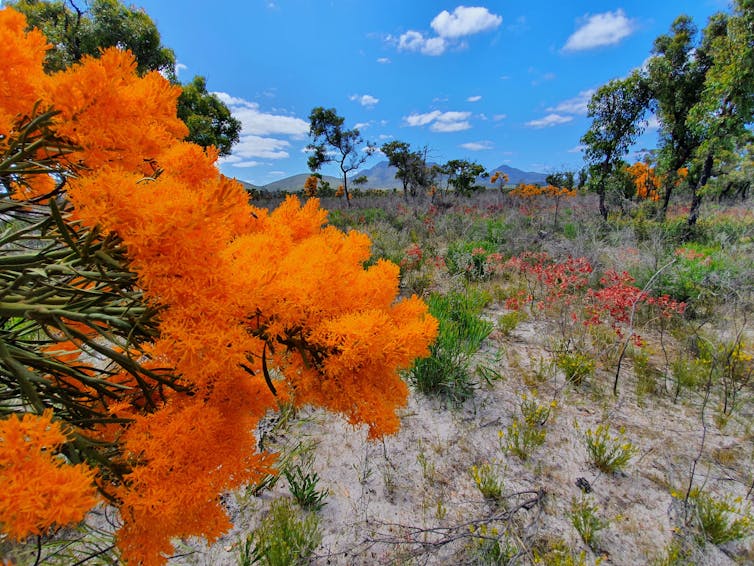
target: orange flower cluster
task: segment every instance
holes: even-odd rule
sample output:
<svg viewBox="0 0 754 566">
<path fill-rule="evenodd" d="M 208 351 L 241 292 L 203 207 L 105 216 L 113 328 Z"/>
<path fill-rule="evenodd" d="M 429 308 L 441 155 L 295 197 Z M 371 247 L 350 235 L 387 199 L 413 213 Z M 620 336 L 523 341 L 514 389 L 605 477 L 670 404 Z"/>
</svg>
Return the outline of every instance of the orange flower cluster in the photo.
<svg viewBox="0 0 754 566">
<path fill-rule="evenodd" d="M 660 188 L 666 181 L 665 177 L 657 174 L 656 169 L 648 164 L 643 162 L 638 162 L 630 166 L 626 166 L 626 170 L 633 180 L 636 190 L 635 197 L 642 200 L 647 199 L 654 201 L 659 201 L 660 197 Z M 678 186 L 688 175 L 688 168 L 680 168 L 676 173 L 675 186 Z"/>
<path fill-rule="evenodd" d="M 304 184 L 304 196 L 309 197 L 316 197 L 317 193 L 318 183 L 319 180 L 317 176 L 311 174 L 306 180 Z"/>
<path fill-rule="evenodd" d="M 42 416 L 27 414 L 20 418 L 12 417 L 0 421 L 0 483 L 3 487 L 0 499 L 0 519 L 3 531 L 15 540 L 21 540 L 30 535 L 42 535 L 54 528 L 81 521 L 85 515 L 97 502 L 93 485 L 94 472 L 85 465 L 66 465 L 64 459 L 55 454 L 67 440 L 58 422 L 52 422 L 52 410 L 46 410 Z"/>
<path fill-rule="evenodd" d="M 335 193 L 335 197 L 342 197 L 345 193 L 343 185 L 339 185 Z"/>
<path fill-rule="evenodd" d="M 60 111 L 53 126 L 56 134 L 79 148 L 69 156 L 67 195 L 73 205 L 73 217 L 83 225 L 117 234 L 127 247 L 130 264 L 148 301 L 161 309 L 159 338 L 150 344 L 148 366 L 173 368 L 188 391 L 166 390 L 156 409 L 146 410 L 125 392 L 121 401 L 109 405 L 110 412 L 131 420 L 127 425 L 100 431 L 103 439 L 120 444 L 122 463 L 130 470 L 114 489 L 123 522 L 117 541 L 126 562 L 159 565 L 172 550 L 171 538 L 198 535 L 214 540 L 231 526 L 218 498 L 221 493 L 255 481 L 272 468 L 273 456 L 255 453 L 253 432 L 260 418 L 275 405 L 274 392 L 299 404 L 315 404 L 343 414 L 353 424 L 367 424 L 371 438 L 395 432 L 399 424 L 395 410 L 406 402 L 407 389 L 397 372 L 425 354 L 438 329 L 425 304 L 415 297 L 398 302 L 399 267 L 383 260 L 365 270 L 372 243 L 357 231 L 346 234 L 326 225 L 326 213 L 315 198 L 303 205 L 291 197 L 273 212 L 251 206 L 241 185 L 220 175 L 214 163 L 218 154 L 181 141 L 187 131 L 174 112 L 178 90 L 155 72 L 139 79 L 131 55 L 111 48 L 65 72 L 46 77 L 42 70 L 43 40 L 37 32 L 26 33 L 23 17 L 9 9 L 0 10 L 0 134 L 9 139 L 22 115 L 31 113 L 35 102 Z M 35 479 L 25 490 L 0 489 L 0 524 L 9 529 L 9 512 L 25 492 L 51 504 L 54 488 Z M 0 467 L 19 450 L 0 433 Z M 14 518 L 13 536 L 38 533 Z M 134 379 L 125 373 L 99 376 L 127 385 Z M 70 522 L 80 519 L 83 499 L 78 498 Z M 68 341 L 60 350 L 70 357 L 77 344 Z M 36 521 L 40 529 L 52 523 L 49 517 Z M 49 511 L 56 525 L 65 517 Z M 284 376 L 273 383 L 269 375 Z"/>
<path fill-rule="evenodd" d="M 507 174 L 500 171 L 496 171 L 489 180 L 493 184 L 500 180 L 501 184 L 501 188 L 507 183 L 509 182 L 509 177 Z"/>
<path fill-rule="evenodd" d="M 509 193 L 512 196 L 524 198 L 531 198 L 540 196 L 555 197 L 576 197 L 577 191 L 573 189 L 562 188 L 551 185 L 541 186 L 533 184 L 527 184 L 521 183 Z"/>
<path fill-rule="evenodd" d="M 654 168 L 643 162 L 639 162 L 627 167 L 626 170 L 633 180 L 636 190 L 636 197 L 643 200 L 648 199 L 653 201 L 657 201 L 660 199 L 658 190 L 660 185 L 660 180 L 657 176 Z"/>
</svg>

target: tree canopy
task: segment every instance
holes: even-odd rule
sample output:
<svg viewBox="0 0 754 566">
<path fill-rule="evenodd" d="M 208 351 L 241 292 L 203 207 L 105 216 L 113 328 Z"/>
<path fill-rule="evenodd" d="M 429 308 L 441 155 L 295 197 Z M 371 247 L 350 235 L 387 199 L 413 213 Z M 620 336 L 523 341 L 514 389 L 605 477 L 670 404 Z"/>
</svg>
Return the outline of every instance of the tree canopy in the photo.
<svg viewBox="0 0 754 566">
<path fill-rule="evenodd" d="M 26 15 L 29 28 L 38 28 L 44 33 L 52 47 L 46 53 L 44 67 L 47 72 L 63 71 L 87 56 L 98 57 L 104 48 L 115 47 L 131 51 L 136 61 L 138 75 L 143 75 L 150 71 L 157 71 L 177 85 L 176 58 L 173 50 L 163 45 L 157 26 L 145 11 L 125 5 L 118 0 L 92 0 L 84 7 L 74 0 L 16 0 L 5 3 Z M 204 147 L 215 146 L 222 155 L 228 155 L 239 138 L 241 124 L 217 96 L 207 91 L 205 78 L 198 76 L 184 86 L 178 109 L 179 115 L 189 128 L 188 140 Z"/>
<path fill-rule="evenodd" d="M 731 169 L 731 160 L 742 160 L 752 136 L 748 127 L 754 118 L 754 0 L 735 0 L 732 14 L 715 13 L 700 34 L 691 17 L 681 15 L 673 23 L 669 32 L 655 39 L 652 54 L 644 67 L 625 79 L 611 81 L 596 92 L 589 105 L 589 115 L 594 122 L 582 139 L 594 186 L 600 196 L 600 213 L 606 217 L 605 188 L 609 177 L 621 171 L 617 165 L 642 131 L 645 115 L 650 109 L 657 118 L 659 133 L 657 156 L 658 178 L 662 179 L 660 217 L 664 219 L 674 189 L 684 183 L 689 187 L 692 199 L 687 223 L 692 226 L 697 219 L 702 198 L 711 179 Z"/>
<path fill-rule="evenodd" d="M 351 201 L 348 190 L 348 177 L 349 173 L 358 169 L 374 151 L 373 147 L 368 144 L 363 148 L 364 142 L 358 129 L 344 129 L 345 118 L 339 116 L 334 108 L 326 109 L 322 107 L 316 107 L 309 113 L 310 129 L 309 134 L 313 141 L 306 148 L 312 152 L 308 160 L 308 165 L 312 172 L 316 172 L 326 163 L 336 163 L 340 169 L 343 181 L 343 191 L 347 202 Z"/>
</svg>

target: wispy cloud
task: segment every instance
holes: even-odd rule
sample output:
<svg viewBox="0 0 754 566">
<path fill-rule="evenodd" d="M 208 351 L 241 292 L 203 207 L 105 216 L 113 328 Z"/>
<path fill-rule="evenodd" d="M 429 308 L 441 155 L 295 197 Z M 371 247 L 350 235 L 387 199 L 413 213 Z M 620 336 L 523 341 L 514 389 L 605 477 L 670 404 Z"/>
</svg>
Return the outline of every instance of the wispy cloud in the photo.
<svg viewBox="0 0 754 566">
<path fill-rule="evenodd" d="M 391 63 L 391 60 L 389 58 L 385 57 L 381 57 L 377 59 L 377 62 L 381 64 L 387 64 Z"/>
<path fill-rule="evenodd" d="M 628 18 L 621 8 L 616 11 L 584 16 L 582 25 L 569 37 L 562 51 L 578 51 L 616 44 L 633 33 L 636 28 L 634 21 Z"/>
<path fill-rule="evenodd" d="M 471 125 L 468 120 L 471 115 L 471 112 L 461 112 L 455 111 L 441 112 L 437 110 L 427 113 L 414 113 L 404 118 L 405 123 L 410 126 L 415 127 L 430 125 L 430 130 L 436 132 L 455 132 L 470 129 Z"/>
<path fill-rule="evenodd" d="M 502 17 L 492 13 L 485 7 L 474 7 L 458 6 L 451 13 L 444 9 L 430 22 L 430 26 L 436 35 L 414 30 L 409 30 L 399 36 L 397 43 L 398 50 L 417 52 L 431 56 L 440 56 L 449 48 L 454 46 L 461 47 L 467 46 L 463 38 L 497 28 L 502 22 Z M 395 38 L 388 36 L 388 41 L 395 42 Z"/>
<path fill-rule="evenodd" d="M 262 164 L 252 158 L 271 159 L 280 159 L 289 157 L 290 142 L 277 136 L 287 136 L 293 139 L 303 139 L 309 131 L 309 123 L 297 117 L 270 113 L 261 111 L 259 104 L 221 92 L 215 94 L 227 105 L 234 117 L 240 120 L 242 125 L 239 143 L 234 146 L 232 155 L 223 159 L 223 163 L 228 163 L 236 167 L 254 167 Z"/>
<path fill-rule="evenodd" d="M 563 101 L 555 106 L 547 108 L 548 112 L 572 114 L 583 115 L 587 115 L 588 104 L 596 90 L 594 89 L 590 89 L 579 92 L 577 96 Z"/>
<path fill-rule="evenodd" d="M 530 121 L 525 124 L 526 126 L 534 128 L 541 128 L 550 127 L 567 123 L 573 120 L 573 116 L 566 116 L 554 113 L 552 113 L 542 118 Z"/>
<path fill-rule="evenodd" d="M 378 102 L 379 104 L 379 99 L 375 97 L 368 94 L 360 95 L 357 94 L 349 96 L 350 100 L 354 101 L 358 101 L 361 105 L 365 107 L 370 108 L 374 107 Z"/>
<path fill-rule="evenodd" d="M 507 114 L 496 114 L 493 116 L 493 120 L 495 121 L 499 121 L 503 120 L 507 118 Z"/>
<path fill-rule="evenodd" d="M 473 96 L 469 96 L 467 99 L 468 102 L 477 102 L 481 100 L 483 96 L 479 95 L 475 95 Z"/>
<path fill-rule="evenodd" d="M 472 151 L 476 151 L 489 150 L 494 147 L 493 143 L 489 141 L 480 141 L 476 142 L 468 142 L 460 145 L 461 148 Z"/>
<path fill-rule="evenodd" d="M 176 77 L 180 75 L 182 71 L 188 70 L 188 66 L 182 63 L 178 62 L 177 62 L 175 66 Z M 0 2 L 0 7 L 2 4 L 2 2 Z"/>
</svg>

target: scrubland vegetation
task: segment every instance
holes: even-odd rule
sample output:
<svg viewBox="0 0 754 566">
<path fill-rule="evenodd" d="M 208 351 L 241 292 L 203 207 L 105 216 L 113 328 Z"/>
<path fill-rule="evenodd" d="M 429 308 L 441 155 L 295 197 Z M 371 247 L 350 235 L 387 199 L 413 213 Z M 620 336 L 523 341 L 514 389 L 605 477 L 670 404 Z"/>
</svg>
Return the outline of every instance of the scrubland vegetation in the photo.
<svg viewBox="0 0 754 566">
<path fill-rule="evenodd" d="M 250 195 L 214 167 L 218 152 L 184 141 L 190 131 L 175 112 L 181 89 L 118 48 L 49 66 L 45 37 L 13 9 L 0 10 L 0 105 L 0 247 L 0 551 L 3 560 L 21 564 L 272 564 L 744 564 L 753 562 L 754 440 L 754 217 L 751 199 L 751 5 L 741 0 L 734 16 L 712 20 L 698 45 L 686 18 L 658 42 L 647 69 L 597 90 L 589 109 L 594 125 L 585 136 L 587 169 L 550 175 L 548 186 L 509 186 L 498 171 L 484 190 L 480 165 L 457 159 L 432 169 L 423 153 L 397 141 L 382 148 L 400 170 L 401 190 L 348 190 L 348 174 L 359 166 L 361 137 L 332 109 L 312 110 L 312 171 L 334 161 L 343 172 L 343 189 L 326 191 L 314 174 L 297 196 Z M 649 107 L 658 112 L 662 146 L 632 166 L 622 160 Z"/>
</svg>

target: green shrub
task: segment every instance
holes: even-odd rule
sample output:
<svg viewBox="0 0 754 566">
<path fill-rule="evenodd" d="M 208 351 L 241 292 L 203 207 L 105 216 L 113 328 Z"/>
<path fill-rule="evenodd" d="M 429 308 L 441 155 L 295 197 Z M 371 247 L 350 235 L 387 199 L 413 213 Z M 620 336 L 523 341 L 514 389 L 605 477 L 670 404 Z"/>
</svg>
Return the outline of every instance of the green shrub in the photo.
<svg viewBox="0 0 754 566">
<path fill-rule="evenodd" d="M 608 526 L 608 522 L 599 518 L 597 515 L 598 508 L 592 502 L 583 496 L 580 500 L 572 499 L 571 510 L 571 520 L 573 525 L 579 533 L 585 544 L 593 550 L 597 551 L 597 542 L 598 532 Z"/>
<path fill-rule="evenodd" d="M 616 435 L 610 435 L 610 426 L 600 424 L 593 432 L 590 428 L 585 431 L 585 441 L 590 462 L 600 470 L 606 473 L 613 473 L 623 468 L 638 450 L 633 445 L 625 439 L 625 431 L 622 427 Z"/>
<path fill-rule="evenodd" d="M 430 348 L 430 356 L 416 361 L 408 375 L 409 381 L 422 393 L 440 395 L 455 403 L 459 403 L 469 398 L 473 393 L 476 383 L 470 372 L 470 359 L 493 330 L 493 324 L 481 318 L 480 314 L 489 297 L 477 290 L 468 289 L 462 293 L 452 292 L 445 295 L 433 294 L 428 298 L 429 311 L 439 320 L 439 332 L 437 340 Z"/>
<path fill-rule="evenodd" d="M 270 509 L 258 528 L 247 536 L 240 546 L 238 560 L 240 565 L 260 564 L 264 566 L 293 566 L 307 564 L 312 554 L 321 541 L 318 516 L 308 513 L 302 517 L 289 499 L 279 499 L 272 502 Z"/>
<path fill-rule="evenodd" d="M 499 503 L 502 499 L 504 483 L 500 477 L 495 467 L 488 463 L 485 463 L 480 466 L 472 466 L 470 473 L 478 489 L 484 498 Z"/>
<path fill-rule="evenodd" d="M 745 506 L 740 498 L 735 500 L 727 497 L 721 498 L 714 497 L 698 488 L 693 488 L 689 496 L 689 501 L 693 513 L 692 515 L 699 531 L 700 538 L 716 545 L 742 539 L 754 533 L 750 505 Z"/>
<path fill-rule="evenodd" d="M 594 375 L 596 364 L 593 358 L 579 352 L 562 352 L 557 355 L 555 362 L 557 366 L 564 374 L 567 381 L 576 385 L 581 385 L 588 378 Z"/>
<path fill-rule="evenodd" d="M 534 449 L 545 443 L 546 431 L 545 425 L 549 419 L 552 410 L 557 406 L 557 402 L 553 401 L 549 404 L 540 404 L 535 397 L 529 398 L 527 394 L 523 394 L 519 407 L 522 419 L 514 418 L 511 424 L 505 431 L 500 431 L 499 436 L 501 443 L 501 447 L 505 452 L 513 454 L 523 460 L 527 460 L 530 456 Z"/>
<path fill-rule="evenodd" d="M 319 478 L 318 474 L 311 469 L 313 462 L 310 458 L 303 462 L 282 470 L 289 484 L 290 492 L 302 508 L 309 511 L 318 511 L 326 504 L 325 500 L 328 495 L 328 491 L 321 491 L 317 489 Z"/>
<path fill-rule="evenodd" d="M 480 241 L 457 241 L 450 244 L 446 254 L 445 260 L 448 271 L 451 275 L 463 275 L 468 281 L 477 281 L 489 279 L 494 272 L 488 260 L 490 255 L 497 252 L 497 246 L 489 241 L 482 240 Z"/>
</svg>

